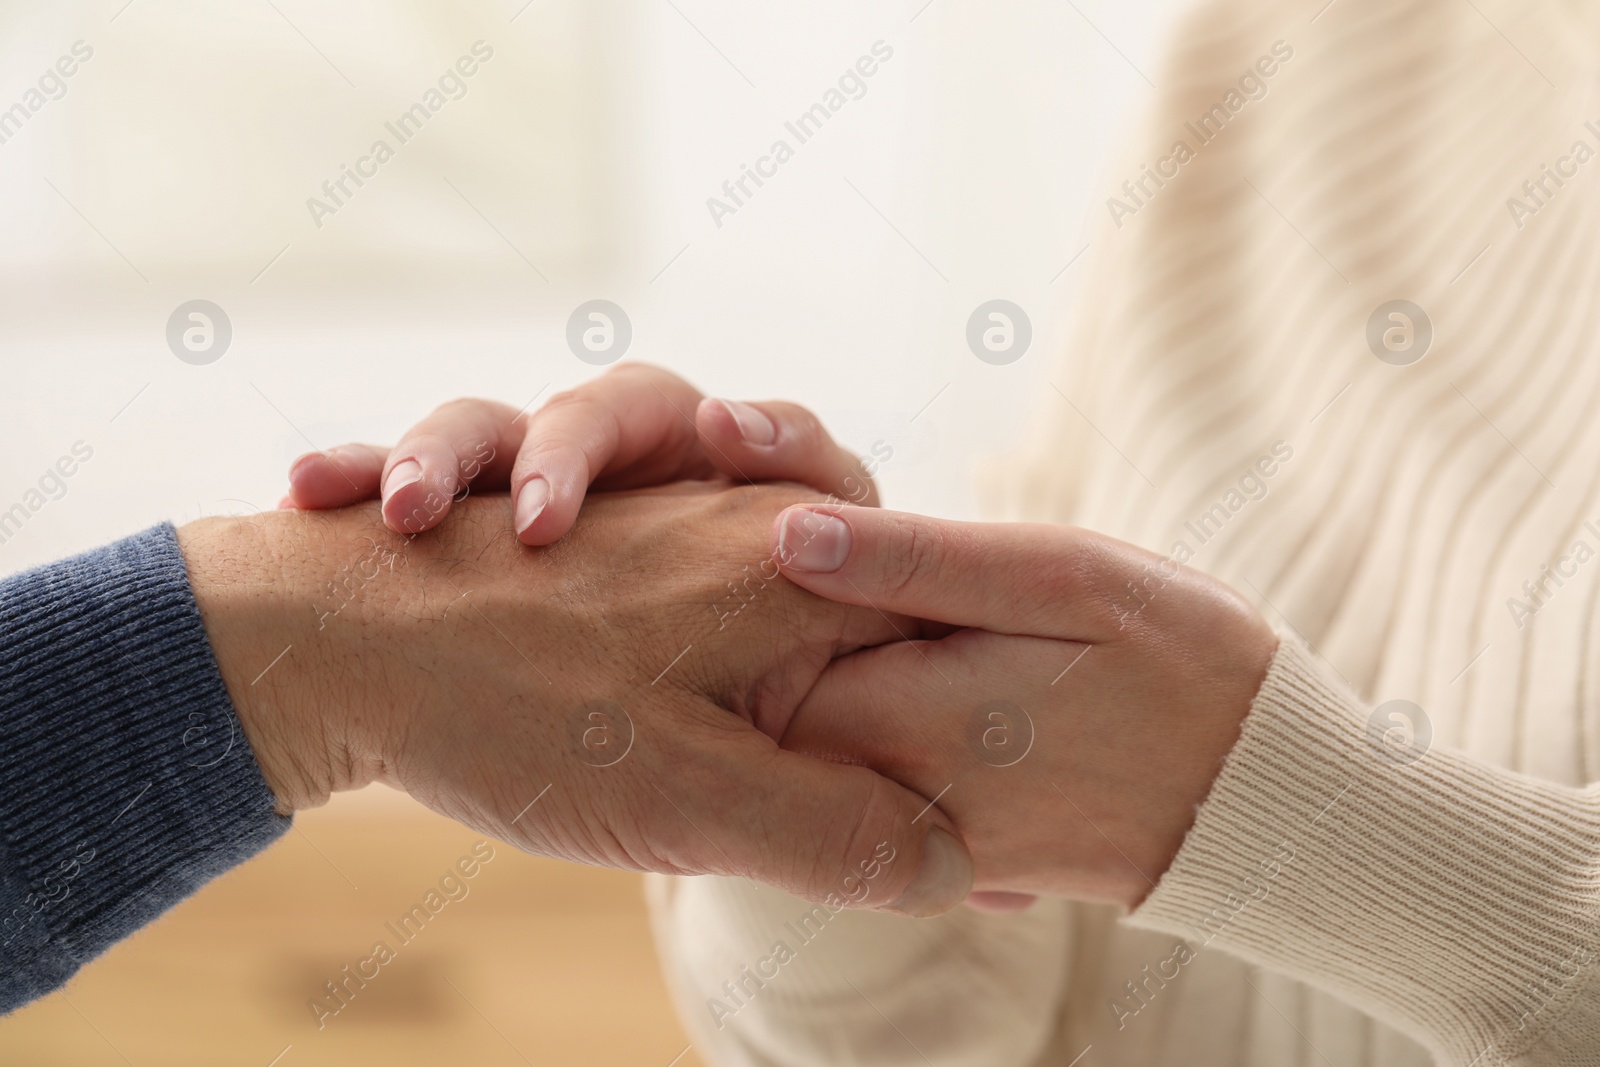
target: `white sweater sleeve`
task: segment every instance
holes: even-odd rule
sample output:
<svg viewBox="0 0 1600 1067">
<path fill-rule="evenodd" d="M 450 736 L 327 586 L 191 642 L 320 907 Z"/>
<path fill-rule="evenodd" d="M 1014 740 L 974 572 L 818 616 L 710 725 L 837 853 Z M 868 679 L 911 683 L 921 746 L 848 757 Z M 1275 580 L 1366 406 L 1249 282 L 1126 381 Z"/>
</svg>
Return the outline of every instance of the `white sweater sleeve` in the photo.
<svg viewBox="0 0 1600 1067">
<path fill-rule="evenodd" d="M 1301 646 L 1285 639 L 1230 755 L 1172 866 L 1128 922 L 1210 945 L 1319 987 L 1415 1036 L 1450 1065 L 1548 1067 L 1600 1063 L 1600 794 L 1539 781 L 1436 748 L 1398 758 L 1375 737 L 1367 708 L 1321 669 Z"/>
<path fill-rule="evenodd" d="M 859 1063 L 885 1067 L 979 1067 L 1033 1063 L 1056 1032 L 1068 967 L 1069 910 L 1064 901 L 1043 901 L 1019 916 L 991 916 L 961 908 L 941 918 L 917 920 L 855 910 L 832 913 L 790 895 L 740 879 L 713 877 L 674 878 L 652 875 L 647 883 L 653 930 L 667 981 L 678 1010 L 702 1059 L 718 1067 L 818 1067 Z"/>
</svg>

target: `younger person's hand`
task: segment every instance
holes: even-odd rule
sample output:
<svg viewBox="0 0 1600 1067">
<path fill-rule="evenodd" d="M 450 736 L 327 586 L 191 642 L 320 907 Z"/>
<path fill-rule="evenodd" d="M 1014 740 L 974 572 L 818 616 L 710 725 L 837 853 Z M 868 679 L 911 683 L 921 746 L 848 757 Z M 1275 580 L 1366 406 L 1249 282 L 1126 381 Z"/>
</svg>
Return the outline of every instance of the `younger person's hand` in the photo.
<svg viewBox="0 0 1600 1067">
<path fill-rule="evenodd" d="M 958 523 L 875 509 L 802 505 L 788 508 L 774 526 L 775 557 L 789 580 L 831 600 L 927 620 L 921 630 L 945 637 L 875 646 L 835 660 L 807 696 L 781 739 L 785 749 L 869 767 L 936 801 L 960 830 L 976 864 L 976 904 L 994 906 L 1029 893 L 1136 905 L 1171 864 L 1239 731 L 1278 647 L 1275 632 L 1235 592 L 1208 576 L 1087 530 L 1043 525 Z"/>
<path fill-rule="evenodd" d="M 875 484 L 854 455 L 834 442 L 810 410 L 785 402 L 748 403 L 707 398 L 679 376 L 647 364 L 622 364 L 600 377 L 550 399 L 534 413 L 522 415 L 508 405 L 490 400 L 462 399 L 446 403 L 405 433 L 393 448 L 352 443 L 299 457 L 291 467 L 288 505 L 304 509 L 332 508 L 382 497 L 384 523 L 398 533 L 419 533 L 437 526 L 466 486 L 480 492 L 511 492 L 515 536 L 527 545 L 550 545 L 570 531 L 587 491 L 646 487 L 682 480 L 724 478 L 737 484 L 790 480 L 855 504 L 875 506 L 878 500 Z"/>
</svg>

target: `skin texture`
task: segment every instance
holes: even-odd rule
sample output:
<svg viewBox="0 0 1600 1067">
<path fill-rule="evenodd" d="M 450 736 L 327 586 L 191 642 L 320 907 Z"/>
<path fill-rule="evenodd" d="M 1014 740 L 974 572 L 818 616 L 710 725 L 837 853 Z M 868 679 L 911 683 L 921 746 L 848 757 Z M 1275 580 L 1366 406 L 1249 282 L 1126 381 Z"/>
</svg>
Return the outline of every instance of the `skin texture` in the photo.
<svg viewBox="0 0 1600 1067">
<path fill-rule="evenodd" d="M 958 524 L 858 508 L 828 509 L 850 528 L 839 542 L 813 517 L 802 518 L 784 553 L 775 524 L 770 552 L 782 562 L 802 544 L 827 557 L 833 573 L 784 563 L 783 575 L 819 595 L 893 616 L 893 635 L 831 663 L 779 735 L 785 747 L 833 762 L 871 768 L 931 799 L 960 828 L 978 866 L 970 903 L 985 910 L 1016 910 L 1041 893 L 1135 905 L 1169 866 L 1238 732 L 1278 645 L 1270 626 L 1233 591 L 1204 575 L 1087 531 L 1048 526 Z M 733 482 L 789 478 L 833 495 L 833 503 L 877 504 L 870 476 L 802 407 L 772 402 L 744 405 L 704 398 L 687 383 L 657 368 L 623 364 L 518 421 L 511 409 L 482 400 L 448 403 L 411 431 L 393 451 L 364 445 L 301 458 L 291 475 L 291 502 L 309 508 L 378 497 L 383 476 L 428 438 L 456 442 L 426 464 L 429 471 L 466 470 L 473 440 L 489 440 L 518 459 L 472 472 L 474 489 L 520 487 L 532 471 L 553 472 L 551 500 L 533 527 L 507 522 L 503 532 L 535 544 L 565 535 L 589 488 L 722 474 Z"/>
<path fill-rule="evenodd" d="M 960 523 L 864 508 L 793 508 L 774 525 L 774 551 L 788 578 L 823 596 L 958 627 L 939 639 L 895 643 L 860 651 L 835 661 L 808 695 L 782 739 L 787 749 L 873 768 L 938 800 L 966 839 L 975 861 L 977 890 L 1054 895 L 1134 906 L 1147 895 L 1171 863 L 1238 732 L 1278 647 L 1275 633 L 1242 598 L 1218 581 L 1122 542 L 1068 526 Z"/>
<path fill-rule="evenodd" d="M 179 531 L 199 605 L 231 696 L 269 784 L 286 809 L 320 804 L 333 791 L 380 781 L 408 792 L 433 809 L 533 853 L 636 870 L 744 875 L 820 901 L 890 849 L 859 902 L 921 915 L 947 910 L 967 896 L 971 875 L 964 851 L 926 799 L 862 767 L 845 767 L 783 751 L 776 744 L 797 704 L 834 657 L 895 636 L 895 622 L 879 613 L 824 601 L 774 576 L 730 617 L 728 583 L 769 556 L 767 530 L 782 507 L 817 495 L 794 487 L 681 483 L 668 488 L 592 496 L 574 530 L 554 549 L 532 550 L 506 535 L 513 507 L 508 497 L 467 498 L 433 532 L 413 539 L 386 529 L 374 504 L 326 513 L 278 512 L 251 519 L 205 519 Z"/>
</svg>

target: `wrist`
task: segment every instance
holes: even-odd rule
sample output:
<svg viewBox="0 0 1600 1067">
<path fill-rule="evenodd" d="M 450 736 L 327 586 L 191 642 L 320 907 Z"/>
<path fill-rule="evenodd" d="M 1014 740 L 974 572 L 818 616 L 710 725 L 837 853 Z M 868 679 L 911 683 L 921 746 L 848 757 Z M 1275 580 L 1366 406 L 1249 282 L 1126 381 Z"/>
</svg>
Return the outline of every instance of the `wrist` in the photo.
<svg viewBox="0 0 1600 1067">
<path fill-rule="evenodd" d="M 1247 613 L 1237 629 L 1220 622 L 1212 630 L 1224 652 L 1219 661 L 1189 683 L 1207 697 L 1170 740 L 1173 747 L 1166 764 L 1173 770 L 1167 777 L 1170 789 L 1164 818 L 1152 819 L 1152 860 L 1148 874 L 1157 884 L 1170 868 L 1194 826 L 1198 814 L 1212 794 L 1228 758 L 1239 743 L 1245 723 L 1252 711 L 1279 650 L 1279 636 L 1253 611 Z M 1153 888 L 1152 882 L 1140 878 L 1128 906 L 1137 908 Z"/>
<path fill-rule="evenodd" d="M 324 561 L 338 558 L 339 523 L 325 523 L 303 513 L 275 512 L 248 518 L 209 518 L 178 528 L 178 542 L 188 567 L 191 586 L 228 694 L 263 776 L 283 813 L 324 804 L 333 791 L 358 787 L 371 780 L 360 760 L 340 758 L 338 716 L 350 706 L 340 701 L 339 683 L 352 681 L 339 647 L 319 630 L 316 608 L 318 587 L 326 585 L 334 569 Z"/>
</svg>

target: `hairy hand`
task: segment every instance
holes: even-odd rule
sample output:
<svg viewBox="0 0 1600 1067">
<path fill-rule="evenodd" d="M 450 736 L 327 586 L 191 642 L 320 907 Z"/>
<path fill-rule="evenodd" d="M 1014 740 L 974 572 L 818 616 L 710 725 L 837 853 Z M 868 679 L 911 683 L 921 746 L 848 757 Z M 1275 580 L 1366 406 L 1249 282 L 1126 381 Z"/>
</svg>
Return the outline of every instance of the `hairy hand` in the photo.
<svg viewBox="0 0 1600 1067">
<path fill-rule="evenodd" d="M 807 594 L 777 575 L 767 538 L 772 519 L 784 506 L 817 496 L 786 485 L 739 488 L 687 483 L 663 489 L 592 495 L 570 536 L 551 548 L 532 549 L 505 535 L 513 514 L 509 498 L 468 498 L 436 531 L 413 539 L 386 529 L 375 506 L 314 514 L 281 512 L 246 520 L 204 520 L 179 532 L 227 686 L 270 783 L 289 807 L 321 803 L 330 791 L 383 780 L 455 819 L 537 853 L 628 869 L 746 875 L 813 899 L 842 895 L 857 903 L 928 915 L 958 904 L 971 886 L 971 861 L 929 800 L 867 769 L 814 760 L 776 746 L 799 702 L 835 656 L 895 637 L 911 623 Z"/>
</svg>

